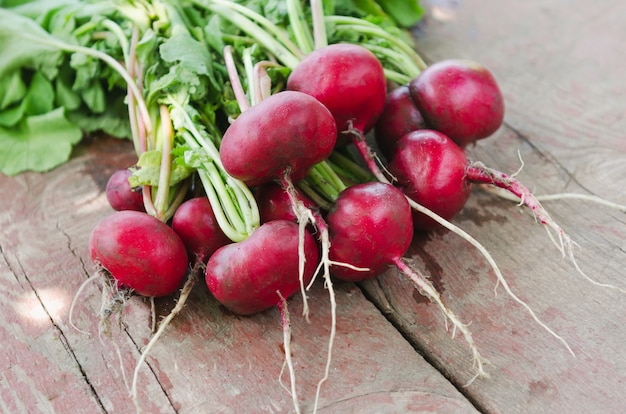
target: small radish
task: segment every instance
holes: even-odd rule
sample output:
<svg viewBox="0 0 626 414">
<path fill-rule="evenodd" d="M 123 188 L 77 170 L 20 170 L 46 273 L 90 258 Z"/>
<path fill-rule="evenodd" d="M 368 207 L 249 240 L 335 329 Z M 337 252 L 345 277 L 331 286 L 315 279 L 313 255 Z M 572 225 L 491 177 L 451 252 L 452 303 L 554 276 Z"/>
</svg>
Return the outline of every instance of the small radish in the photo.
<svg viewBox="0 0 626 414">
<path fill-rule="evenodd" d="M 229 126 L 224 135 L 220 147 L 220 157 L 227 172 L 250 186 L 260 185 L 275 178 L 280 178 L 287 174 L 294 182 L 304 177 L 313 165 L 327 158 L 333 150 L 337 135 L 334 120 L 327 108 L 314 98 L 302 92 L 284 91 L 270 96 L 246 110 Z"/>
<path fill-rule="evenodd" d="M 406 195 L 424 207 L 434 212 L 446 220 L 450 220 L 463 208 L 471 193 L 471 182 L 466 180 L 466 169 L 468 162 L 464 150 L 442 133 L 427 129 L 421 129 L 405 135 L 397 142 L 394 150 L 390 156 L 388 169 L 397 181 L 396 185 L 402 189 Z M 421 213 L 415 211 L 413 215 L 414 226 L 417 231 L 431 230 L 440 227 L 439 223 Z"/>
<path fill-rule="evenodd" d="M 341 279 L 356 282 L 375 277 L 392 265 L 394 260 L 403 256 L 410 246 L 413 236 L 413 228 L 411 224 L 411 208 L 402 192 L 389 184 L 377 182 L 370 182 L 349 187 L 342 191 L 326 218 L 330 235 L 330 260 L 337 262 L 349 263 L 360 268 L 367 268 L 368 270 L 356 270 L 350 267 L 332 266 L 332 274 Z"/>
<path fill-rule="evenodd" d="M 330 256 L 333 261 L 346 263 L 362 269 L 351 268 L 344 265 L 331 267 L 333 274 L 338 278 L 351 281 L 361 281 L 376 277 L 388 267 L 395 266 L 424 294 L 440 308 L 444 314 L 464 336 L 472 352 L 477 369 L 477 376 L 486 375 L 483 369 L 484 362 L 477 349 L 469 330 L 443 302 L 439 293 L 427 279 L 405 263 L 402 259 L 411 244 L 413 233 L 411 218 L 411 208 L 403 193 L 392 185 L 379 182 L 369 182 L 349 187 L 342 191 L 336 201 L 335 207 L 326 215 L 331 239 Z"/>
<path fill-rule="evenodd" d="M 105 192 L 107 200 L 113 209 L 117 211 L 126 210 L 145 211 L 143 196 L 141 188 L 133 189 L 129 183 L 128 178 L 132 175 L 132 171 L 129 169 L 121 169 L 113 173 L 107 182 Z"/>
<path fill-rule="evenodd" d="M 290 196 L 277 182 L 273 181 L 264 184 L 256 188 L 255 197 L 256 197 L 262 223 L 277 220 L 286 220 L 298 223 L 298 217 L 294 211 Z M 314 202 L 304 195 L 301 191 L 294 189 L 296 197 L 303 203 L 305 207 L 312 210 L 317 208 Z"/>
<path fill-rule="evenodd" d="M 206 269 L 206 282 L 209 289 L 218 301 L 234 313 L 242 315 L 249 315 L 263 311 L 281 303 L 281 297 L 288 298 L 300 289 L 298 244 L 299 240 L 299 225 L 285 220 L 276 220 L 263 224 L 243 241 L 226 245 L 220 248 L 209 258 Z M 306 231 L 303 242 L 305 255 L 304 283 L 308 283 L 313 277 L 319 258 L 317 245 L 312 235 Z"/>
<path fill-rule="evenodd" d="M 464 150 L 459 147 L 448 137 L 440 132 L 424 129 L 407 134 L 398 141 L 388 167 L 389 171 L 398 181 L 398 185 L 402 187 L 407 195 L 421 205 L 448 219 L 453 217 L 463 206 L 469 197 L 472 183 L 488 184 L 505 189 L 522 200 L 525 205 L 531 209 L 541 223 L 554 231 L 561 242 L 560 249 L 571 248 L 571 240 L 550 216 L 530 190 L 513 177 L 488 167 L 479 162 L 469 162 Z M 424 222 L 418 218 L 415 223 L 424 225 L 420 229 L 428 229 L 432 228 L 428 221 Z"/>
<path fill-rule="evenodd" d="M 102 219 L 93 229 L 88 242 L 92 261 L 107 270 L 117 282 L 120 287 L 130 288 L 142 296 L 155 297 L 171 295 L 181 287 L 187 271 L 188 259 L 185 246 L 180 238 L 168 225 L 145 213 L 129 210 L 114 213 Z"/>
<path fill-rule="evenodd" d="M 361 46 L 353 44 L 333 44 L 311 51 L 294 69 L 287 80 L 287 89 L 304 92 L 316 98 L 329 109 L 335 119 L 338 132 L 358 131 L 362 134 L 367 133 L 375 124 L 383 109 L 386 95 L 386 80 L 382 65 L 373 53 Z M 340 144 L 349 142 L 346 136 L 342 136 Z"/>
<path fill-rule="evenodd" d="M 416 106 L 426 121 L 428 127 L 444 133 L 462 147 L 491 135 L 502 125 L 504 114 L 504 99 L 496 80 L 490 71 L 481 64 L 467 60 L 457 60 L 451 59 L 438 62 L 428 67 L 409 83 L 410 94 Z"/>
<path fill-rule="evenodd" d="M 230 242 L 219 226 L 210 203 L 207 197 L 196 197 L 185 201 L 179 206 L 173 216 L 171 225 L 173 230 L 179 235 L 186 247 L 189 257 L 204 263 L 212 253 L 220 247 Z"/>
<path fill-rule="evenodd" d="M 426 125 L 423 117 L 413 102 L 407 85 L 402 85 L 390 92 L 387 96 L 382 113 L 375 125 L 375 138 L 379 148 L 383 155 L 389 156 L 395 143 L 403 136 L 408 133 L 416 130 L 426 128 Z"/>
</svg>

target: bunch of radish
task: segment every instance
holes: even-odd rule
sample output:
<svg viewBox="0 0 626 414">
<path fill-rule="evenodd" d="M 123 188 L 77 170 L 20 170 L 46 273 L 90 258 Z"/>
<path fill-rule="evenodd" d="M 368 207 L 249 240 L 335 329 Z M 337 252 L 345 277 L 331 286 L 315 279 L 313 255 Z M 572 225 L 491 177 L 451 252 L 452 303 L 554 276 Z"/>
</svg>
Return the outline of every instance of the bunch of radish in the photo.
<svg viewBox="0 0 626 414">
<path fill-rule="evenodd" d="M 241 315 L 252 315 L 277 306 L 283 317 L 286 356 L 290 369 L 295 409 L 299 411 L 293 371 L 290 361 L 288 299 L 300 291 L 306 307 L 307 288 L 322 274 L 330 296 L 332 313 L 326 373 L 317 390 L 328 377 L 336 319 L 332 278 L 355 283 L 376 277 L 394 265 L 437 306 L 468 343 L 477 368 L 476 376 L 484 376 L 483 360 L 467 326 L 455 315 L 425 275 L 404 260 L 416 231 L 430 231 L 443 225 L 480 249 L 508 293 L 531 313 L 533 318 L 572 351 L 564 340 L 537 318 L 533 311 L 512 292 L 489 253 L 474 239 L 451 222 L 469 199 L 473 183 L 487 184 L 507 190 L 525 203 L 542 223 L 557 234 L 559 248 L 565 253 L 573 243 L 530 191 L 515 178 L 467 158 L 465 148 L 493 134 L 501 127 L 504 117 L 504 98 L 493 75 L 481 64 L 464 60 L 446 60 L 427 67 L 418 62 L 404 74 L 384 66 L 380 57 L 362 45 L 346 43 L 329 44 L 320 24 L 314 24 L 314 45 L 300 39 L 298 46 L 277 36 L 260 36 L 272 25 L 256 13 L 226 0 L 198 5 L 229 20 L 245 33 L 256 33 L 266 59 L 241 56 L 247 73 L 246 82 L 239 80 L 237 58 L 229 46 L 223 49 L 223 59 L 238 109 L 221 115 L 228 119 L 217 142 L 205 139 L 204 129 L 184 111 L 187 104 L 172 94 L 164 98 L 170 109 L 162 112 L 161 125 L 182 134 L 190 158 L 199 158 L 194 175 L 178 182 L 174 196 L 163 191 L 163 185 L 130 185 L 136 170 L 116 172 L 107 186 L 107 198 L 116 211 L 96 225 L 89 240 L 92 260 L 114 281 L 114 287 L 148 297 L 170 296 L 182 289 L 177 306 L 165 320 L 142 355 L 141 362 L 171 318 L 181 310 L 197 276 L 203 273 L 210 293 L 227 309 Z M 289 74 L 283 87 L 272 89 L 264 67 L 282 65 Z M 315 19 L 324 19 L 319 1 L 311 2 Z M 152 207 L 159 195 L 171 202 L 159 210 Z M 373 151 L 368 136 L 374 138 L 382 156 Z M 165 154 L 160 168 L 172 167 Z M 133 385 L 135 390 L 138 364 Z"/>
</svg>

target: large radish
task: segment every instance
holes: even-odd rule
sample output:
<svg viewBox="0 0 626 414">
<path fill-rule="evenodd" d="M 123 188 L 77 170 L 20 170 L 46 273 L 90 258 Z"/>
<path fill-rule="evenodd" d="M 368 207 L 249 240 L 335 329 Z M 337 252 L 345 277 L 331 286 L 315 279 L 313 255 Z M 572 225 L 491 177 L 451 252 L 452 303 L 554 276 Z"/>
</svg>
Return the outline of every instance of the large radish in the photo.
<svg viewBox="0 0 626 414">
<path fill-rule="evenodd" d="M 504 98 L 497 82 L 492 73 L 484 66 L 474 61 L 450 59 L 438 62 L 428 67 L 418 76 L 409 83 L 410 94 L 416 106 L 426 121 L 428 127 L 444 133 L 462 147 L 491 135 L 502 125 L 504 114 Z"/>
<path fill-rule="evenodd" d="M 327 46 L 317 49 L 306 56 L 294 69 L 288 78 L 287 89 L 304 92 L 316 98 L 329 109 L 335 119 L 338 132 L 343 133 L 348 131 L 353 132 L 357 131 L 361 134 L 367 133 L 375 124 L 383 109 L 387 92 L 386 81 L 382 65 L 373 53 L 361 46 L 353 44 L 332 44 Z M 341 144 L 349 142 L 350 137 L 342 134 L 339 139 Z"/>
<path fill-rule="evenodd" d="M 107 270 L 121 287 L 131 288 L 137 293 L 144 296 L 155 297 L 170 295 L 177 291 L 181 285 L 187 272 L 188 260 L 185 246 L 179 236 L 165 223 L 145 213 L 131 210 L 123 210 L 114 213 L 102 219 L 92 231 L 89 241 L 90 254 L 93 261 Z"/>
<path fill-rule="evenodd" d="M 284 91 L 270 96 L 247 109 L 229 126 L 224 135 L 220 147 L 220 156 L 225 169 L 228 173 L 252 186 L 259 185 L 277 178 L 281 178 L 287 174 L 295 182 L 304 177 L 313 165 L 327 158 L 331 153 L 335 145 L 337 133 L 333 117 L 326 107 L 316 99 L 302 92 Z"/>
</svg>

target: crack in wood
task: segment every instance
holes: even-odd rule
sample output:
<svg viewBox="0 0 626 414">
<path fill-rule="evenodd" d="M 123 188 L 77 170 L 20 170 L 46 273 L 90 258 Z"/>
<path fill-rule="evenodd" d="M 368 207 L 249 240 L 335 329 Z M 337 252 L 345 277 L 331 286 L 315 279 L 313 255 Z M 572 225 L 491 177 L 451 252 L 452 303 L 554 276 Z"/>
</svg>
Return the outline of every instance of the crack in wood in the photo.
<svg viewBox="0 0 626 414">
<path fill-rule="evenodd" d="M 411 333 L 410 327 L 416 325 L 402 316 L 403 312 L 393 306 L 390 300 L 387 292 L 380 280 L 377 278 L 369 281 L 359 283 L 358 285 L 366 299 L 371 302 L 411 346 L 424 360 L 436 370 L 453 386 L 461 393 L 474 408 L 481 412 L 487 412 L 477 399 L 473 397 L 471 393 L 467 391 L 463 384 L 453 377 L 445 368 L 442 364 L 437 363 L 436 358 L 432 357 L 427 346 L 421 344 Z"/>
</svg>

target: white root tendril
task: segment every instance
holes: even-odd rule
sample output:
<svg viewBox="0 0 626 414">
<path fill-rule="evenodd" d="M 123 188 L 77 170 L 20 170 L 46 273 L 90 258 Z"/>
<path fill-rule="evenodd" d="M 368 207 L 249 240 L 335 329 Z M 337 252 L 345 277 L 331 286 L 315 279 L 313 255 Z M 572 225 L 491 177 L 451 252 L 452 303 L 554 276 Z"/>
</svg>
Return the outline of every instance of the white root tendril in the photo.
<svg viewBox="0 0 626 414">
<path fill-rule="evenodd" d="M 529 305 L 514 294 L 511 290 L 494 259 L 484 246 L 462 229 L 446 220 L 430 210 L 424 207 L 407 197 L 407 199 L 412 208 L 428 216 L 473 245 L 477 248 L 489 263 L 497 278 L 498 283 L 501 284 L 509 296 L 515 301 L 526 309 L 534 320 L 548 332 L 563 344 L 572 355 L 575 355 L 568 343 L 559 335 L 541 321 Z"/>
<path fill-rule="evenodd" d="M 446 324 L 448 320 L 452 323 L 453 327 L 452 337 L 454 337 L 457 330 L 461 332 L 465 339 L 472 353 L 473 361 L 472 367 L 476 369 L 476 373 L 465 386 L 469 386 L 476 378 L 483 377 L 489 377 L 488 373 L 484 370 L 484 365 L 489 362 L 481 356 L 471 334 L 467 324 L 463 324 L 458 318 L 443 302 L 439 293 L 434 287 L 431 282 L 409 266 L 400 258 L 394 261 L 394 263 L 402 273 L 409 277 L 414 286 L 432 302 L 437 305 L 445 317 Z M 449 328 L 446 326 L 446 330 Z"/>
<path fill-rule="evenodd" d="M 299 275 L 301 292 L 303 299 L 303 315 L 309 323 L 309 310 L 306 292 L 313 284 L 319 271 L 323 269 L 324 286 L 328 290 L 331 307 L 331 325 L 328 343 L 327 357 L 324 375 L 320 380 L 317 386 L 313 413 L 316 413 L 322 385 L 329 377 L 333 349 L 336 332 L 336 298 L 330 274 L 330 267 L 332 263 L 329 256 L 330 243 L 328 229 L 325 223 L 322 219 L 318 220 L 311 210 L 305 206 L 303 202 L 298 198 L 295 188 L 286 173 L 282 180 L 283 186 L 288 193 L 294 214 L 296 215 L 299 226 Z M 307 286 L 304 285 L 304 266 L 305 262 L 304 245 L 304 234 L 306 227 L 311 222 L 318 231 L 321 244 L 321 260 L 317 267 L 311 280 Z"/>
<path fill-rule="evenodd" d="M 327 380 L 329 376 L 332 357 L 332 353 L 336 332 L 336 298 L 330 274 L 330 266 L 331 262 L 328 256 L 330 245 L 328 230 L 325 226 L 318 225 L 318 227 L 322 244 L 322 262 L 324 270 L 323 275 L 325 283 L 325 287 L 328 289 L 331 306 L 331 327 L 328 342 L 327 358 L 325 368 L 324 375 L 319 381 L 317 386 L 313 413 L 317 412 L 319 400 L 322 384 Z"/>
<path fill-rule="evenodd" d="M 281 178 L 281 185 L 288 195 L 291 203 L 292 210 L 296 217 L 299 228 L 298 248 L 299 262 L 299 277 L 301 294 L 303 302 L 303 315 L 308 322 L 310 322 L 309 315 L 308 297 L 306 291 L 307 290 L 304 281 L 304 275 L 306 259 L 304 248 L 304 243 L 306 227 L 309 223 L 314 223 L 315 219 L 311 210 L 305 206 L 298 196 L 297 191 L 289 177 L 290 170 L 288 169 Z M 311 282 L 315 279 L 315 274 Z"/>
<path fill-rule="evenodd" d="M 181 289 L 180 294 L 175 307 L 170 312 L 161 322 L 158 329 L 154 334 L 147 345 L 142 352 L 140 357 L 135 367 L 132 381 L 132 385 L 130 394 L 138 413 L 141 412 L 138 398 L 137 385 L 140 369 L 147 357 L 149 353 L 172 320 L 183 308 L 197 280 L 199 270 L 203 266 L 202 262 L 197 262 L 191 271 L 185 283 Z M 154 299 L 152 297 L 152 303 L 154 303 Z"/>
<path fill-rule="evenodd" d="M 291 335 L 290 318 L 286 300 L 278 290 L 276 292 L 280 298 L 280 301 L 278 306 L 280 311 L 283 331 L 283 341 L 285 357 L 285 364 L 287 365 L 290 376 L 290 388 L 289 392 L 292 397 L 295 411 L 298 414 L 300 413 L 300 409 L 297 395 L 295 371 L 291 355 Z M 282 384 L 282 374 L 284 369 L 281 369 L 281 373 L 278 381 Z"/>
<path fill-rule="evenodd" d="M 617 286 L 597 281 L 588 275 L 581 269 L 576 260 L 574 252 L 574 248 L 579 247 L 578 243 L 572 240 L 570 236 L 562 230 L 560 226 L 548 216 L 547 219 L 539 217 L 535 213 L 535 218 L 542 222 L 550 239 L 561 253 L 564 258 L 568 258 L 574 267 L 580 275 L 593 285 L 616 290 L 626 294 L 626 290 Z M 626 205 L 620 205 L 593 195 L 574 193 L 557 193 L 548 195 L 532 196 L 537 205 L 542 201 L 549 201 L 567 199 L 575 199 L 592 202 L 626 213 Z M 520 201 L 520 205 L 526 204 L 526 200 L 515 195 L 504 189 L 484 184 L 481 188 L 494 195 L 507 200 L 516 202 Z M 554 237 L 556 233 L 558 240 Z"/>
<path fill-rule="evenodd" d="M 103 336 L 111 337 L 111 317 L 120 315 L 133 291 L 126 289 L 118 289 L 109 273 L 104 269 L 99 269 L 102 275 L 102 293 L 101 298 L 100 321 L 98 335 L 101 344 L 105 347 Z M 126 389 L 129 390 L 129 386 L 127 378 L 120 348 L 116 341 L 111 341 L 117 355 L 121 374 Z M 118 323 L 121 329 L 122 322 L 120 317 Z"/>
<path fill-rule="evenodd" d="M 77 327 L 73 321 L 73 314 L 78 298 L 84 289 L 87 285 L 101 277 L 99 268 L 95 273 L 83 282 L 75 294 L 70 306 L 69 310 L 68 321 L 71 327 L 72 327 L 79 332 L 90 336 L 90 333 Z"/>
</svg>

